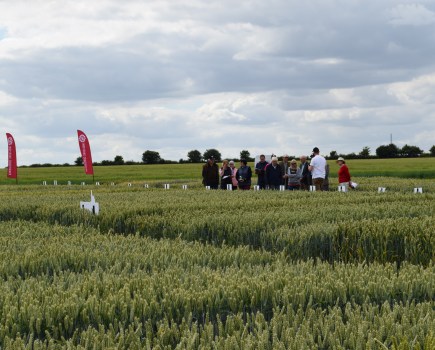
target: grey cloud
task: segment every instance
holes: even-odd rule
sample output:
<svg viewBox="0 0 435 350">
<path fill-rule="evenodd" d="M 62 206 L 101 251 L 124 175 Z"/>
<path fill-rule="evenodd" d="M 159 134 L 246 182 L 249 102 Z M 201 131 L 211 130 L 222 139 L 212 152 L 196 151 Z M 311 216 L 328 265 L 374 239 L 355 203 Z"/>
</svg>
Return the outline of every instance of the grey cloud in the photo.
<svg viewBox="0 0 435 350">
<path fill-rule="evenodd" d="M 416 139 L 422 142 L 421 147 L 428 149 L 430 140 L 424 140 L 421 132 L 435 129 L 432 107 L 434 92 L 433 81 L 435 44 L 433 13 L 435 9 L 431 2 L 397 5 L 397 1 L 282 1 L 195 1 L 186 3 L 158 1 L 143 2 L 129 1 L 107 1 L 82 16 L 88 21 L 106 21 L 109 29 L 111 21 L 153 21 L 139 33 L 100 44 L 68 46 L 68 38 L 58 47 L 31 49 L 17 48 L 18 56 L 7 55 L 0 59 L 0 90 L 19 99 L 1 106 L 0 120 L 8 122 L 2 126 L 21 134 L 31 162 L 35 156 L 30 150 L 38 148 L 51 157 L 63 159 L 68 152 L 76 152 L 76 145 L 51 153 L 36 141 L 37 137 L 60 141 L 75 136 L 75 129 L 82 129 L 94 139 L 96 157 L 112 158 L 110 152 L 132 155 L 144 149 L 160 149 L 166 158 L 185 157 L 188 150 L 218 147 L 228 156 L 237 156 L 236 150 L 247 148 L 255 151 L 305 153 L 314 143 L 326 152 L 332 149 L 342 152 L 358 151 L 365 145 L 375 148 L 394 133 L 398 143 Z M 122 144 L 132 151 L 122 151 Z"/>
<path fill-rule="evenodd" d="M 184 97 L 194 94 L 203 94 L 227 91 L 254 92 L 284 89 L 338 88 L 379 84 L 408 79 L 414 75 L 434 68 L 432 61 L 435 39 L 432 27 L 411 29 L 391 27 L 383 14 L 385 9 L 379 5 L 362 9 L 354 4 L 346 5 L 338 14 L 335 7 L 318 2 L 315 12 L 313 6 L 304 5 L 292 6 L 287 22 L 282 14 L 288 5 L 275 1 L 269 6 L 259 6 L 273 21 L 260 21 L 244 3 L 234 11 L 238 18 L 225 17 L 230 11 L 224 7 L 213 15 L 215 26 L 222 25 L 220 32 L 222 43 L 215 48 L 202 48 L 210 37 L 203 37 L 189 27 L 185 32 L 148 32 L 137 36 L 126 42 L 99 48 L 75 47 L 39 51 L 34 55 L 12 61 L 0 61 L 0 73 L 6 81 L 2 88 L 12 94 L 23 97 L 33 96 L 94 101 L 134 101 L 164 97 Z M 263 29 L 271 32 L 266 39 L 278 41 L 264 52 L 255 47 L 256 36 L 261 34 Z M 225 27 L 229 20 L 252 23 L 258 31 L 246 29 L 242 34 L 237 27 Z M 190 25 L 199 30 L 205 26 L 203 18 L 198 18 L 208 7 L 198 6 L 198 13 L 188 15 L 196 22 Z M 246 40 L 252 41 L 253 51 L 245 53 L 242 60 L 234 59 L 243 47 Z M 321 63 L 329 58 L 336 59 L 338 64 Z M 208 34 L 215 35 L 219 31 L 217 27 Z M 289 24 L 294 19 L 296 24 Z"/>
</svg>

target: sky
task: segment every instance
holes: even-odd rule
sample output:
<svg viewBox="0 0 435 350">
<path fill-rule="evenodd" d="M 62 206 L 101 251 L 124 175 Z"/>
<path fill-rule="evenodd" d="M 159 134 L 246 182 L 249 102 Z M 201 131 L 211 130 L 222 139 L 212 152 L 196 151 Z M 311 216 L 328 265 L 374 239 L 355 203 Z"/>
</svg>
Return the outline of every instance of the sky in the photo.
<svg viewBox="0 0 435 350">
<path fill-rule="evenodd" d="M 157 0 L 96 0 L 92 1 L 0 0 L 0 133 L 12 133 L 16 141 L 19 166 L 40 163 L 72 164 L 80 154 L 77 139 L 77 129 L 83 130 L 89 137 L 94 161 L 111 160 L 118 154 L 126 160 L 140 161 L 145 150 L 158 151 L 162 158 L 172 160 L 186 159 L 190 150 L 218 149 L 225 158 L 238 157 L 241 150 L 249 150 L 251 154 L 310 154 L 314 146 L 319 147 L 322 154 L 359 152 L 368 145 L 373 155 L 378 146 L 390 143 L 390 136 L 397 146 L 416 145 L 427 152 L 435 141 L 435 1 L 363 0 L 238 0 Z M 0 143 L 0 166 L 7 166 L 7 143 L 5 135 Z"/>
</svg>

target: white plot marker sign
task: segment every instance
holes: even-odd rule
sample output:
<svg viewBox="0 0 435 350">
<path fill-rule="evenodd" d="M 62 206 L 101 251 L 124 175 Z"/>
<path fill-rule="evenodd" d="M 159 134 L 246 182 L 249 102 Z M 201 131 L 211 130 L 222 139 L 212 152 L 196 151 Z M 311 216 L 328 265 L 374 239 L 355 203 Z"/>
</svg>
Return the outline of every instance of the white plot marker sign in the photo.
<svg viewBox="0 0 435 350">
<path fill-rule="evenodd" d="M 91 198 L 90 202 L 86 202 L 82 201 L 80 203 L 80 208 L 83 209 L 89 210 L 92 213 L 96 215 L 100 214 L 99 213 L 99 203 L 95 202 L 95 198 L 92 193 L 92 190 L 91 192 Z"/>
</svg>

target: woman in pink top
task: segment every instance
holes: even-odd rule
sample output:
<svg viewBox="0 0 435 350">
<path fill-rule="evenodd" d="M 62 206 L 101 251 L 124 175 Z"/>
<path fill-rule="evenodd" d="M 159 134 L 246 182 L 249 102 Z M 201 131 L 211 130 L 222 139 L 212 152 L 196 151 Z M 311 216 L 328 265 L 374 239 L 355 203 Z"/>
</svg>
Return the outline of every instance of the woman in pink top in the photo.
<svg viewBox="0 0 435 350">
<path fill-rule="evenodd" d="M 235 190 L 236 190 L 238 186 L 238 182 L 236 178 L 237 167 L 236 169 L 235 167 L 235 163 L 232 159 L 229 163 L 230 169 L 231 167 L 232 175 L 232 189 Z"/>
</svg>

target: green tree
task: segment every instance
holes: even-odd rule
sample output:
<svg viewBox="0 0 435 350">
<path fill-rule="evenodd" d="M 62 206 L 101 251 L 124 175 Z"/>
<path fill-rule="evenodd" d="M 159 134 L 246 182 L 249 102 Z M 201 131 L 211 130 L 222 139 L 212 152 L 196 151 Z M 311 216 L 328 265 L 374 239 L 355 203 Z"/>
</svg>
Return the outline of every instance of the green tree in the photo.
<svg viewBox="0 0 435 350">
<path fill-rule="evenodd" d="M 336 159 L 338 158 L 338 154 L 337 151 L 333 150 L 334 151 L 330 151 L 329 159 Z"/>
<path fill-rule="evenodd" d="M 161 162 L 161 158 L 159 154 L 159 152 L 148 150 L 143 153 L 142 158 L 143 163 L 148 164 L 157 164 Z"/>
<path fill-rule="evenodd" d="M 249 161 L 253 161 L 254 160 L 251 156 L 249 151 L 247 150 L 242 150 L 240 153 L 240 159 L 246 159 L 249 163 Z"/>
<path fill-rule="evenodd" d="M 203 157 L 203 159 L 207 160 L 208 159 L 211 157 L 214 157 L 215 161 L 219 162 L 219 161 L 223 160 L 221 158 L 221 153 L 216 149 L 208 149 L 204 152 Z"/>
<path fill-rule="evenodd" d="M 77 157 L 75 161 L 74 160 L 75 165 L 79 166 L 83 166 L 83 160 L 81 156 L 80 156 L 78 157 Z"/>
<path fill-rule="evenodd" d="M 360 157 L 363 158 L 369 158 L 370 156 L 370 151 L 371 151 L 369 147 L 367 146 L 363 147 L 363 148 L 359 154 Z"/>
<path fill-rule="evenodd" d="M 113 163 L 113 164 L 118 165 L 123 165 L 125 163 L 123 157 L 120 155 L 116 155 L 118 156 L 115 156 Z"/>
<path fill-rule="evenodd" d="M 420 156 L 423 152 L 419 147 L 405 144 L 400 151 L 401 156 L 406 157 L 416 157 Z"/>
<path fill-rule="evenodd" d="M 431 156 L 435 156 L 435 145 L 433 145 L 430 149 L 429 151 L 431 155 Z"/>
<path fill-rule="evenodd" d="M 398 156 L 399 154 L 399 148 L 394 144 L 390 144 L 388 145 L 383 145 L 379 146 L 376 150 L 376 155 L 380 158 L 394 158 Z"/>
<path fill-rule="evenodd" d="M 193 163 L 200 163 L 202 160 L 202 155 L 200 151 L 196 150 L 192 150 L 187 153 L 188 162 Z"/>
</svg>

